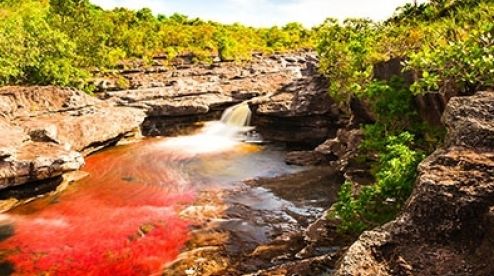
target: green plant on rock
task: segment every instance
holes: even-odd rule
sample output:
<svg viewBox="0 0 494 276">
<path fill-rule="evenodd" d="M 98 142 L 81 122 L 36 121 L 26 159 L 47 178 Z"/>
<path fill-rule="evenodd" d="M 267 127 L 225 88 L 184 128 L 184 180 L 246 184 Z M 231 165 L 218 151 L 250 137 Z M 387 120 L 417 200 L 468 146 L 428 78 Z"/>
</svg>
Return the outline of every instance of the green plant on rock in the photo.
<svg viewBox="0 0 494 276">
<path fill-rule="evenodd" d="M 384 151 L 380 154 L 378 164 L 379 169 L 375 174 L 376 182 L 370 186 L 357 187 L 352 183 L 348 181 L 341 186 L 338 202 L 334 205 L 330 214 L 331 217 L 340 220 L 340 230 L 347 232 L 359 233 L 374 226 L 380 225 L 394 218 L 412 191 L 416 176 L 416 169 L 418 165 L 424 158 L 424 154 L 418 151 L 412 150 L 413 136 L 408 131 L 395 136 L 390 136 L 386 138 L 386 145 Z"/>
<path fill-rule="evenodd" d="M 389 82 L 381 81 L 372 81 L 365 87 L 365 91 L 359 96 L 364 100 L 369 103 L 373 114 L 375 114 L 377 122 L 385 126 L 387 130 L 392 131 L 396 130 L 400 131 L 411 128 L 413 124 L 420 120 L 414 102 L 414 96 L 402 78 L 394 77 Z"/>
</svg>

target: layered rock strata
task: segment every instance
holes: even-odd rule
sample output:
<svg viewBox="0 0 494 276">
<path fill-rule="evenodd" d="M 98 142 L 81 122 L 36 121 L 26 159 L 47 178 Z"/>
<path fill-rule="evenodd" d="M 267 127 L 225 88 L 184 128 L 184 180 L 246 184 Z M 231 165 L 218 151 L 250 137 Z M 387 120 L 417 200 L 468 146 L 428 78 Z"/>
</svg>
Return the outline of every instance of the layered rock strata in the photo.
<svg viewBox="0 0 494 276">
<path fill-rule="evenodd" d="M 379 228 L 366 232 L 351 246 L 339 265 L 336 275 L 490 275 L 494 273 L 493 258 L 491 251 L 493 243 L 490 237 L 494 232 L 494 92 L 480 92 L 473 96 L 452 98 L 447 106 L 442 119 L 448 130 L 445 146 L 435 152 L 420 164 L 416 186 L 401 214 L 393 221 Z"/>
</svg>

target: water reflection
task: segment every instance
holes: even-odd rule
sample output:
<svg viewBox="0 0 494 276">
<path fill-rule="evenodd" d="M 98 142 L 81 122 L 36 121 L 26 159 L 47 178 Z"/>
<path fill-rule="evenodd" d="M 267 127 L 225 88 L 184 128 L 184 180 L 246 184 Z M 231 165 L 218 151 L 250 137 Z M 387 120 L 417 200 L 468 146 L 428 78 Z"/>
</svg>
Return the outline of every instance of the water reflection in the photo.
<svg viewBox="0 0 494 276">
<path fill-rule="evenodd" d="M 197 195 L 207 190 L 235 188 L 245 179 L 289 173 L 295 170 L 284 164 L 281 152 L 230 140 L 231 144 L 215 141 L 222 146 L 216 150 L 203 150 L 203 143 L 194 148 L 187 143 L 201 138 L 191 137 L 151 139 L 135 144 L 119 147 L 90 156 L 84 169 L 90 176 L 73 185 L 62 194 L 37 200 L 11 211 L 8 215 L 8 225 L 13 226 L 14 235 L 0 243 L 0 249 L 5 260 L 13 264 L 17 275 L 49 274 L 66 275 L 147 275 L 162 271 L 164 264 L 175 259 L 189 237 L 190 225 L 199 223 L 194 216 L 185 219 L 180 212 L 198 201 Z M 180 146 L 175 142 L 185 140 L 187 146 Z M 213 202 L 217 207 L 225 203 Z M 257 237 L 265 235 L 254 231 Z"/>
</svg>

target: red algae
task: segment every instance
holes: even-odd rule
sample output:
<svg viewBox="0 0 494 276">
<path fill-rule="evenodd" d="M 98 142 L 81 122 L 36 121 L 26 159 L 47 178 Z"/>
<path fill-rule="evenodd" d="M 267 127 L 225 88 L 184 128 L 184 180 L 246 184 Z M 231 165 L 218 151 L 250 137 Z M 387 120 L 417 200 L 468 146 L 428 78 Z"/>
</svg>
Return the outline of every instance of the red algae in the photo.
<svg viewBox="0 0 494 276">
<path fill-rule="evenodd" d="M 37 275 L 45 273 L 52 275 L 148 275 L 160 272 L 166 263 L 175 259 L 188 238 L 188 222 L 178 216 L 178 212 L 185 205 L 194 201 L 194 194 L 188 182 L 173 165 L 177 157 L 171 152 L 155 150 L 156 141 L 150 141 L 123 147 L 99 153 L 88 158 L 84 170 L 90 173 L 89 177 L 71 187 L 63 194 L 57 197 L 45 198 L 16 209 L 10 213 L 15 231 L 14 235 L 0 244 L 0 250 L 6 253 L 4 259 L 14 265 L 15 275 Z"/>
</svg>

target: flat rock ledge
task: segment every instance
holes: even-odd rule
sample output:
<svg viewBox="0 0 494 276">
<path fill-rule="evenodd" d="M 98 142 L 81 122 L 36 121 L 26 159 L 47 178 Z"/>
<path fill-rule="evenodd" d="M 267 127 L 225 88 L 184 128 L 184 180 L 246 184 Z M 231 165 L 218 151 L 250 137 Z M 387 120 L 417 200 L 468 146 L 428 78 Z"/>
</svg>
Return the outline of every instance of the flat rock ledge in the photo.
<svg viewBox="0 0 494 276">
<path fill-rule="evenodd" d="M 27 87 L 13 86 L 0 87 L 0 131 L 1 135 L 0 144 L 0 189 L 53 178 L 68 172 L 78 170 L 84 163 L 83 156 L 106 145 L 113 143 L 124 137 L 133 133 L 143 121 L 145 116 L 142 111 L 131 108 L 113 106 L 78 90 L 51 86 L 40 87 L 36 86 Z"/>
<path fill-rule="evenodd" d="M 95 98 L 75 89 L 46 86 L 8 86 L 0 88 L 0 183 L 0 189 L 60 176 L 66 172 L 76 170 L 84 164 L 83 156 L 116 142 L 139 131 L 148 136 L 163 135 L 180 119 L 197 121 L 212 118 L 228 107 L 243 101 L 249 100 L 256 118 L 253 122 L 268 140 L 319 143 L 335 135 L 338 109 L 326 92 L 327 80 L 317 74 L 317 56 L 310 52 L 269 55 L 254 55 L 251 61 L 242 63 L 226 62 L 215 62 L 211 64 L 175 64 L 171 66 L 154 65 L 148 68 L 139 68 L 102 73 L 93 80 L 98 89 Z"/>
<path fill-rule="evenodd" d="M 436 151 L 420 164 L 416 187 L 401 214 L 393 221 L 379 228 L 363 233 L 360 237 L 349 249 L 340 262 L 336 275 L 494 275 L 494 258 L 492 254 L 494 227 L 494 92 L 479 92 L 473 96 L 452 98 L 447 107 L 442 119 L 448 130 L 445 147 Z"/>
<path fill-rule="evenodd" d="M 97 94 L 99 98 L 112 102 L 119 106 L 126 106 L 140 108 L 146 112 L 148 116 L 159 117 L 165 117 L 188 116 L 205 114 L 211 111 L 224 109 L 234 104 L 260 96 L 265 96 L 279 91 L 284 87 L 306 77 L 306 73 L 314 69 L 318 61 L 314 53 L 306 52 L 307 53 L 277 54 L 268 56 L 254 55 L 251 61 L 241 63 L 229 62 L 215 62 L 211 64 L 179 64 L 164 66 L 156 65 L 146 68 L 137 68 L 133 70 L 122 70 L 110 73 L 104 73 L 95 79 L 95 83 L 99 90 Z"/>
<path fill-rule="evenodd" d="M 148 68 L 138 68 L 134 70 L 123 70 L 111 73 L 102 73 L 94 82 L 99 88 L 98 97 L 117 106 L 131 107 L 143 110 L 148 117 L 142 128 L 144 135 L 157 136 L 167 135 L 174 123 L 169 123 L 171 119 L 181 118 L 185 121 L 192 116 L 201 119 L 211 119 L 210 114 L 215 114 L 217 118 L 223 109 L 243 101 L 248 101 L 253 112 L 253 124 L 266 140 L 317 145 L 330 137 L 334 137 L 338 125 L 339 109 L 327 94 L 328 80 L 317 73 L 318 60 L 315 53 L 303 52 L 266 55 L 254 55 L 251 61 L 239 63 L 231 62 L 215 62 L 211 64 L 184 64 L 164 66 L 155 65 Z"/>
</svg>

